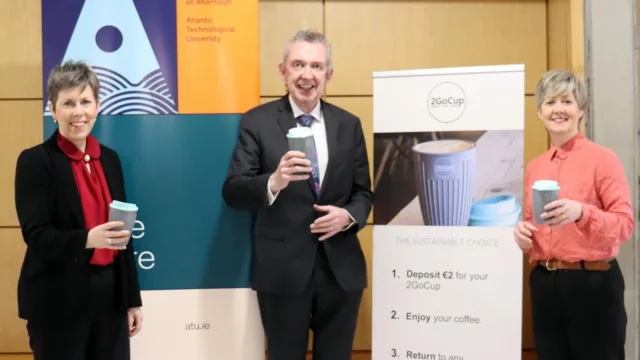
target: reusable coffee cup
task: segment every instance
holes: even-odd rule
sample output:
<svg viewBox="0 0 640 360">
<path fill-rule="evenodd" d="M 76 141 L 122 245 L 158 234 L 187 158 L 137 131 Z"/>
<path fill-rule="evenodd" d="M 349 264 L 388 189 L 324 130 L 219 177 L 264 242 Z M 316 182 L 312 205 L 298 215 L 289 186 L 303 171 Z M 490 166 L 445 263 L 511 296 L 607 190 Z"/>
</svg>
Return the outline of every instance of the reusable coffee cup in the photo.
<svg viewBox="0 0 640 360">
<path fill-rule="evenodd" d="M 305 158 L 311 162 L 312 162 L 314 157 L 315 157 L 316 151 L 314 138 L 311 129 L 307 127 L 295 127 L 288 130 L 287 138 L 290 150 L 303 152 L 305 154 Z M 301 173 L 297 173 L 294 175 L 310 175 L 310 172 L 302 172 Z"/>
<path fill-rule="evenodd" d="M 474 202 L 471 208 L 471 213 L 469 222 L 469 226 L 496 227 L 511 227 L 516 226 L 521 210 L 521 206 L 517 203 L 514 195 L 510 194 L 499 194 L 501 195 L 490 196 Z"/>
<path fill-rule="evenodd" d="M 125 226 L 121 227 L 113 228 L 114 231 L 127 230 L 132 233 L 135 223 L 137 215 L 138 207 L 134 204 L 117 201 L 114 200 L 110 205 L 109 217 L 109 221 L 123 221 Z M 126 246 L 129 241 L 121 243 L 117 243 L 117 245 L 122 245 Z"/>
<path fill-rule="evenodd" d="M 544 220 L 540 217 L 545 211 L 544 207 L 551 202 L 557 200 L 559 197 L 559 192 L 560 188 L 557 182 L 552 180 L 537 180 L 532 186 L 532 203 L 534 220 L 538 224 L 543 224 Z"/>
<path fill-rule="evenodd" d="M 476 148 L 475 143 L 469 141 L 453 139 L 423 142 L 415 145 L 412 149 L 414 155 L 415 177 L 421 212 L 426 226 L 468 226 L 472 203 L 476 168 Z"/>
</svg>

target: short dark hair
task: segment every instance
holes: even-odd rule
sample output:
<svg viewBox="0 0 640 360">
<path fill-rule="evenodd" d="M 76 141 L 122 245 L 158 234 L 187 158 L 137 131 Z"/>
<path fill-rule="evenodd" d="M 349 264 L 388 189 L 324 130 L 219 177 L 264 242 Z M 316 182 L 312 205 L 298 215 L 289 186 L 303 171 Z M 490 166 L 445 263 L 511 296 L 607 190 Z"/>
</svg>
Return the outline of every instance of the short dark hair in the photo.
<svg viewBox="0 0 640 360">
<path fill-rule="evenodd" d="M 98 77 L 89 65 L 81 61 L 69 60 L 54 67 L 49 74 L 47 88 L 49 99 L 52 103 L 51 107 L 54 108 L 59 95 L 60 91 L 81 86 L 83 90 L 86 86 L 90 87 L 96 101 L 99 102 L 99 95 L 100 83 Z"/>
</svg>

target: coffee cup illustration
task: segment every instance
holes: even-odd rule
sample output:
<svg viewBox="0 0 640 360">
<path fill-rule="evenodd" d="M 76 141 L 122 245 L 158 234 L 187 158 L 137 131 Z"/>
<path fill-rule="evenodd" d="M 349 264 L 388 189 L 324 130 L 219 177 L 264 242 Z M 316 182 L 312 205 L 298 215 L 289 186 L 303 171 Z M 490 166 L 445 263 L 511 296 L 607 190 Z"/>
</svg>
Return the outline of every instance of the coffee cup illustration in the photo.
<svg viewBox="0 0 640 360">
<path fill-rule="evenodd" d="M 424 224 L 428 226 L 468 226 L 473 197 L 476 168 L 476 147 L 474 142 L 464 140 L 449 139 L 424 142 L 412 147 L 414 157 L 417 191 Z"/>
</svg>

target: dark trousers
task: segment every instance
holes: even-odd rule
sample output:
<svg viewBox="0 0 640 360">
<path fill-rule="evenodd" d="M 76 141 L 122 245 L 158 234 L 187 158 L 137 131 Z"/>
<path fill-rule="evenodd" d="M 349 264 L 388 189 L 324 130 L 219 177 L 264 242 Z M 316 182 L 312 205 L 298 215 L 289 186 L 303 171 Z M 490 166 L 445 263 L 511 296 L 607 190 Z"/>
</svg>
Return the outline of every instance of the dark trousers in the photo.
<svg viewBox="0 0 640 360">
<path fill-rule="evenodd" d="M 81 317 L 51 321 L 28 321 L 27 327 L 31 349 L 34 354 L 34 360 L 130 360 L 130 354 L 127 313 L 116 311 L 114 304 L 114 272 L 112 267 L 92 267 L 91 282 L 91 298 L 95 307 L 91 314 Z"/>
<path fill-rule="evenodd" d="M 323 245 L 319 244 L 314 270 L 309 284 L 303 293 L 292 295 L 275 295 L 258 293 L 258 298 L 262 320 L 267 338 L 267 346 L 268 360 L 304 360 L 308 348 L 309 330 L 313 330 L 313 360 L 350 360 L 352 351 L 358 312 L 363 291 L 351 292 L 346 292 L 339 285 L 330 268 L 325 255 Z"/>
<path fill-rule="evenodd" d="M 530 285 L 534 342 L 539 360 L 625 360 L 624 350 L 626 331 L 627 317 L 624 305 L 624 280 L 617 261 L 613 260 L 611 269 L 606 271 L 566 270 L 549 271 L 544 266 L 535 266 L 530 275 Z"/>
</svg>

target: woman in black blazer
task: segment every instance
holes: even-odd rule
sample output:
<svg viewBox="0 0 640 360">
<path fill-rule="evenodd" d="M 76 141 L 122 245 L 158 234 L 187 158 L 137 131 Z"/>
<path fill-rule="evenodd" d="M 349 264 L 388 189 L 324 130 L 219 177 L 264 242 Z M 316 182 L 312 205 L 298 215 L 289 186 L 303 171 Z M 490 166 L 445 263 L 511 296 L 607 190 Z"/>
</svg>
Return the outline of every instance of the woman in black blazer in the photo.
<svg viewBox="0 0 640 360">
<path fill-rule="evenodd" d="M 142 323 L 141 298 L 134 258 L 131 234 L 125 230 L 115 232 L 114 227 L 122 226 L 123 222 L 108 222 L 109 203 L 113 200 L 126 201 L 124 181 L 120 160 L 116 152 L 100 144 L 90 133 L 95 123 L 99 107 L 99 80 L 90 67 L 84 63 L 71 61 L 55 67 L 50 74 L 48 81 L 49 108 L 58 128 L 50 138 L 43 143 L 23 151 L 17 161 L 15 184 L 15 200 L 18 217 L 27 248 L 18 284 L 19 317 L 27 320 L 27 328 L 35 360 L 121 360 L 130 358 L 129 339 L 140 331 Z M 127 246 L 119 245 L 128 242 Z"/>
</svg>

